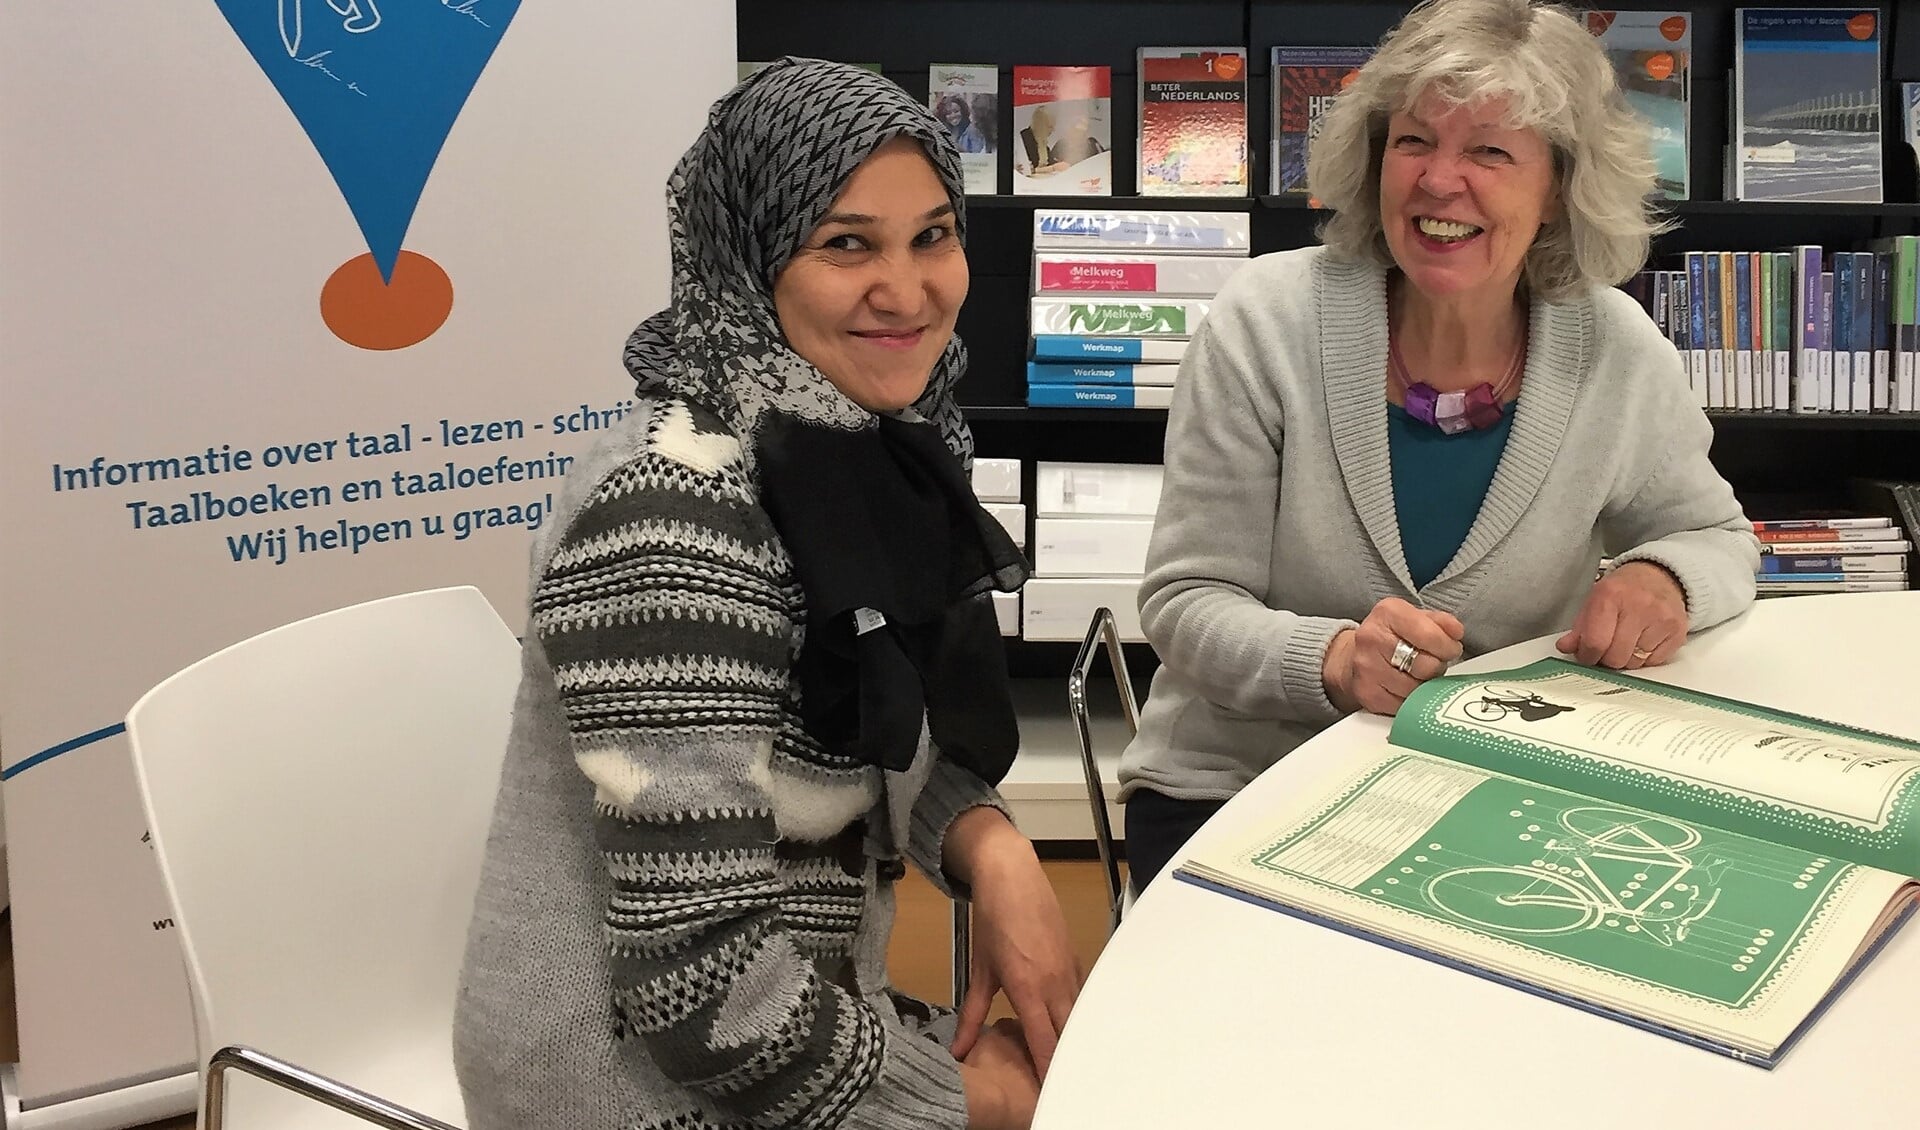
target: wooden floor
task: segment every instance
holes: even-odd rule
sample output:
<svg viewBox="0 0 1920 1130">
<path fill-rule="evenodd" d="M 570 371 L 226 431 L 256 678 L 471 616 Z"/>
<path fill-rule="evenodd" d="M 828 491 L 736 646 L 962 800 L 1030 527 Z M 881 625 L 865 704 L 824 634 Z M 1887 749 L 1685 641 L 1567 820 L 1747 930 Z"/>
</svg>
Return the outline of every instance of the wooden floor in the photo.
<svg viewBox="0 0 1920 1130">
<path fill-rule="evenodd" d="M 910 874 L 898 889 L 899 911 L 889 953 L 890 970 L 894 983 L 904 991 L 927 1000 L 946 1003 L 951 994 L 951 904 L 917 874 Z M 1097 862 L 1055 861 L 1044 865 L 1063 906 L 1076 951 L 1085 967 L 1090 969 L 1105 942 L 1107 924 L 1106 893 Z M 0 937 L 0 1063 L 18 1061 L 13 962 L 9 920 L 7 929 Z M 192 1116 L 156 1124 L 149 1130 L 193 1130 Z M 995 1015 L 1006 1015 L 1004 999 L 996 1007 Z"/>
</svg>

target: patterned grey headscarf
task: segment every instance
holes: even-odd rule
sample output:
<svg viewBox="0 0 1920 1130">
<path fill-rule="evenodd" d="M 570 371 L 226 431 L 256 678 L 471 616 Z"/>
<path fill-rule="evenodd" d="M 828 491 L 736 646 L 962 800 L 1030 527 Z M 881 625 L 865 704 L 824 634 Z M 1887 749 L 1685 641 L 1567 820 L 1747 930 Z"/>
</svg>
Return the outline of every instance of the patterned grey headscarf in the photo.
<svg viewBox="0 0 1920 1130">
<path fill-rule="evenodd" d="M 822 373 L 787 346 L 772 299 L 774 281 L 831 206 L 856 168 L 884 143 L 905 135 L 920 142 L 950 195 L 958 237 L 965 239 L 964 189 L 958 152 L 939 120 L 890 79 L 848 64 L 788 57 L 772 64 L 720 99 L 711 110 L 707 127 L 678 164 L 667 185 L 672 268 L 671 304 L 636 328 L 626 346 L 625 361 L 640 391 L 679 394 L 714 411 L 740 436 L 751 460 L 768 409 L 812 425 L 854 430 L 874 425 L 874 416 L 842 394 Z M 966 366 L 965 350 L 956 334 L 941 356 L 914 411 L 933 423 L 963 465 L 971 465 L 973 439 L 951 393 Z"/>
</svg>

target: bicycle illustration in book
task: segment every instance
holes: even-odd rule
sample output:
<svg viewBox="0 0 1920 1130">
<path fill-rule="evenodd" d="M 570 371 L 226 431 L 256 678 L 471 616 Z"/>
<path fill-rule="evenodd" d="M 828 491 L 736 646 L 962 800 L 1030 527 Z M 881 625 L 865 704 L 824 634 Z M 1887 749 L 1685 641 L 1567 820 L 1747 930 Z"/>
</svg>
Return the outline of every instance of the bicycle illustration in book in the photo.
<svg viewBox="0 0 1920 1130">
<path fill-rule="evenodd" d="M 1572 711 L 1574 707 L 1550 702 L 1537 693 L 1517 689 L 1497 684 L 1489 684 L 1481 688 L 1480 698 L 1466 702 L 1462 708 L 1469 718 L 1483 722 L 1501 721 L 1510 714 L 1517 714 L 1520 720 L 1528 722 L 1539 721 Z"/>
<path fill-rule="evenodd" d="M 1572 934 L 1608 925 L 1670 947 L 1686 941 L 1694 924 L 1709 914 L 1720 896 L 1719 880 L 1729 863 L 1719 858 L 1696 859 L 1688 853 L 1702 842 L 1698 830 L 1669 819 L 1596 806 L 1569 808 L 1560 814 L 1556 833 L 1548 838 L 1532 866 L 1485 865 L 1456 868 L 1435 874 L 1424 886 L 1425 901 L 1453 918 L 1501 933 L 1540 936 Z"/>
</svg>

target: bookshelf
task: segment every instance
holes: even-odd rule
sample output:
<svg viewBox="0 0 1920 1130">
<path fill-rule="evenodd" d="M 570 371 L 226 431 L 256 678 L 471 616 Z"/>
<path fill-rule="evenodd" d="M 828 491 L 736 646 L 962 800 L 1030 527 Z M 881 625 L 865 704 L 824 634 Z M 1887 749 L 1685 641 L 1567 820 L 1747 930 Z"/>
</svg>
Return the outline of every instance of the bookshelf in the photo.
<svg viewBox="0 0 1920 1130">
<path fill-rule="evenodd" d="M 910 7 L 885 0 L 738 0 L 740 58 L 765 59 L 788 53 L 878 64 L 915 96 L 924 97 L 932 63 L 994 64 L 1001 69 L 1000 138 L 1011 138 L 1012 67 L 1017 64 L 1106 65 L 1112 69 L 1113 180 L 1120 187 L 1136 184 L 1135 49 L 1153 45 L 1243 45 L 1249 52 L 1249 130 L 1255 187 L 1268 185 L 1270 120 L 1269 47 L 1371 45 L 1406 13 L 1409 3 L 1276 0 L 916 0 Z M 1160 462 L 1167 412 L 1155 409 L 1032 409 L 1025 407 L 1025 361 L 1032 213 L 1043 207 L 1249 211 L 1254 255 L 1312 244 L 1321 213 L 1300 199 L 1261 195 L 1239 200 L 999 196 L 969 198 L 971 293 L 958 324 L 972 361 L 961 391 L 981 455 L 1022 459 L 1031 499 L 1034 460 Z M 1920 203 L 1912 151 L 1901 144 L 1895 117 L 1884 114 L 1886 204 L 1764 203 L 1720 200 L 1735 11 L 1739 2 L 1676 3 L 1613 3 L 1604 6 L 1640 10 L 1690 10 L 1694 14 L 1690 170 L 1694 199 L 1669 205 L 1677 227 L 1655 243 L 1656 258 L 1690 250 L 1763 250 L 1807 242 L 1845 249 L 1881 236 L 1920 232 Z M 1920 417 L 1715 411 L 1713 460 L 1752 512 L 1778 505 L 1846 505 L 1856 478 L 1920 480 Z M 1920 79 L 1920 2 L 1881 3 L 1883 107 L 1896 105 L 1900 79 Z M 1015 642 L 1008 653 L 1016 675 L 1060 677 L 1071 661 L 1073 644 Z M 1157 662 L 1145 645 L 1128 645 L 1136 678 Z M 1011 167 L 1002 144 L 1000 190 L 1011 190 Z M 1796 6 L 1846 8 L 1860 5 L 1814 2 Z"/>
</svg>

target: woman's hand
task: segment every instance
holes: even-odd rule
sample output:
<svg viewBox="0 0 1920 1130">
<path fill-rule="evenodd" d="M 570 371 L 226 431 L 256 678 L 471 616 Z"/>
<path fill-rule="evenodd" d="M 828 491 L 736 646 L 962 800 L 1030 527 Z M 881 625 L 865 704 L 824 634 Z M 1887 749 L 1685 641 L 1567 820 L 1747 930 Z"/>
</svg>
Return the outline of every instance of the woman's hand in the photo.
<svg viewBox="0 0 1920 1130">
<path fill-rule="evenodd" d="M 1015 1013 L 1038 1078 L 1043 1080 L 1084 978 L 1069 939 L 1064 914 L 1029 841 L 996 809 L 981 807 L 962 813 L 947 831 L 943 851 L 945 870 L 970 885 L 972 896 L 972 965 L 969 991 L 961 1007 L 953 1053 L 964 1061 L 979 1039 L 994 997 L 1003 989 Z"/>
<path fill-rule="evenodd" d="M 1687 638 L 1689 622 L 1683 589 L 1665 568 L 1647 561 L 1632 561 L 1613 569 L 1595 583 L 1576 618 L 1574 626 L 1557 641 L 1557 649 L 1584 664 L 1627 670 L 1664 664 L 1670 660 Z"/>
<path fill-rule="evenodd" d="M 1037 1104 L 1039 1081 L 1016 1022 L 1004 1019 L 979 1032 L 962 1063 L 961 1073 L 966 1101 L 969 1130 L 1028 1130 Z"/>
<path fill-rule="evenodd" d="M 1323 666 L 1323 680 L 1329 699 L 1343 711 L 1363 710 L 1391 716 L 1420 683 L 1441 674 L 1462 655 L 1463 625 L 1449 613 L 1422 609 L 1400 598 L 1390 597 L 1379 601 L 1356 628 L 1344 630 L 1331 640 Z M 1417 651 L 1405 671 L 1393 666 L 1394 653 L 1403 641 Z"/>
</svg>

